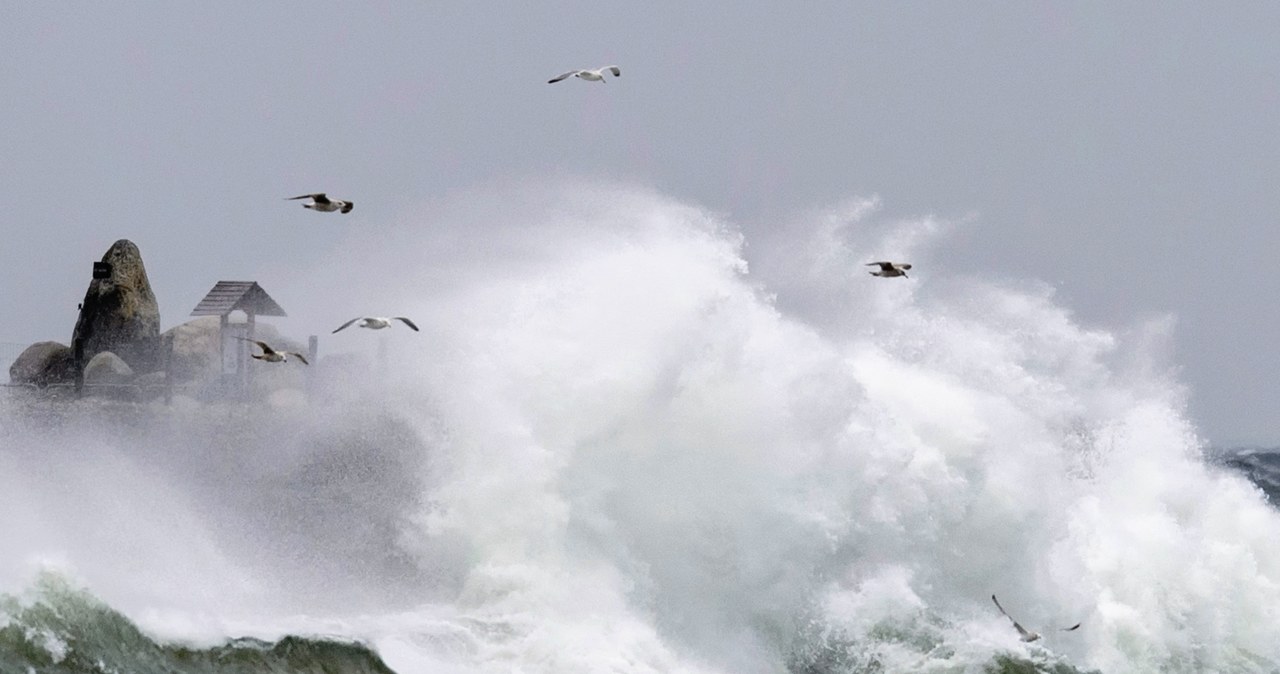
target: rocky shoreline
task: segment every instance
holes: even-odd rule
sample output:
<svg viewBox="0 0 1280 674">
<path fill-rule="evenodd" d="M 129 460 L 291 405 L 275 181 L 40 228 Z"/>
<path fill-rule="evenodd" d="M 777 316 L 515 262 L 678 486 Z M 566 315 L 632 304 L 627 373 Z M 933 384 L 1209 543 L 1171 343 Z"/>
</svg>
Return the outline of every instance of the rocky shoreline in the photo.
<svg viewBox="0 0 1280 674">
<path fill-rule="evenodd" d="M 44 340 L 30 345 L 9 366 L 9 385 L 41 390 L 45 397 L 60 398 L 70 389 L 88 395 L 143 401 L 172 396 L 174 389 L 194 398 L 206 400 L 225 397 L 231 388 L 223 370 L 220 318 L 212 316 L 199 317 L 160 332 L 160 309 L 145 270 L 140 250 L 133 242 L 123 239 L 116 241 L 96 264 L 68 344 Z M 253 378 L 251 390 L 237 392 L 258 398 L 283 388 L 305 390 L 304 374 L 293 368 L 275 368 Z M 255 336 L 288 349 L 303 351 L 304 345 L 281 335 L 271 324 L 257 323 Z"/>
</svg>

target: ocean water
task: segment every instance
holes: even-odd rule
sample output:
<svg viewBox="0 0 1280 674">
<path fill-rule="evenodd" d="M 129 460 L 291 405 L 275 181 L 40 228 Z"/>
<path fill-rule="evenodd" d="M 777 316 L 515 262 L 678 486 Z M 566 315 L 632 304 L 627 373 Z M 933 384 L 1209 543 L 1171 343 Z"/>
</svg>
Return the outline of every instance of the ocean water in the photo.
<svg viewBox="0 0 1280 674">
<path fill-rule="evenodd" d="M 875 199 L 855 199 L 746 233 L 730 216 L 626 184 L 565 180 L 462 191 L 378 221 L 363 221 L 326 257 L 263 271 L 291 316 L 278 327 L 338 325 L 360 309 L 411 316 L 424 330 L 326 334 L 309 397 L 282 394 L 254 407 L 178 400 L 170 407 L 88 400 L 58 407 L 10 395 L 0 414 L 0 669 L 11 672 L 248 672 L 835 674 L 873 672 L 1280 672 L 1280 516 L 1245 476 L 1205 457 L 1169 352 L 1176 321 L 1160 316 L 1118 326 L 1085 326 L 1037 280 L 965 276 L 949 268 L 947 242 L 964 223 L 889 215 Z M 889 255 L 916 263 L 911 279 L 873 279 L 861 263 Z M 1025 645 L 990 602 L 992 593 L 1043 641 Z"/>
</svg>

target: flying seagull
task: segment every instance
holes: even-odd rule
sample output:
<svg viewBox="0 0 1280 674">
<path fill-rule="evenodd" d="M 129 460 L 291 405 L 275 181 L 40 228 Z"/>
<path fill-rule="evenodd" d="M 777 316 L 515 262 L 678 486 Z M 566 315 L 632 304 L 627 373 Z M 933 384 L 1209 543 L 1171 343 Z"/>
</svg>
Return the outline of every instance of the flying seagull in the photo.
<svg viewBox="0 0 1280 674">
<path fill-rule="evenodd" d="M 376 330 L 387 328 L 391 326 L 393 320 L 399 320 L 416 332 L 420 329 L 409 319 L 405 317 L 359 317 L 350 320 L 337 328 L 332 333 L 336 333 L 350 326 L 358 321 L 358 327 Z"/>
<path fill-rule="evenodd" d="M 606 66 L 593 70 L 572 70 L 562 74 L 548 81 L 549 84 L 559 82 L 573 76 L 588 81 L 593 81 L 606 82 L 605 75 L 606 71 L 610 72 L 616 77 L 620 77 L 620 69 L 616 66 Z"/>
<path fill-rule="evenodd" d="M 912 268 L 912 264 L 898 263 L 887 261 L 868 262 L 866 266 L 879 266 L 880 270 L 868 272 L 872 275 L 880 277 L 896 277 L 900 276 L 909 278 L 905 271 Z"/>
<path fill-rule="evenodd" d="M 1025 629 L 1005 611 L 998 601 L 994 593 L 991 598 L 999 610 L 1005 617 L 1010 619 L 1014 627 L 1020 635 L 1021 641 L 1029 643 L 1039 640 L 1041 636 L 1039 633 Z M 1082 624 L 1078 623 L 1070 627 L 1059 630 L 1067 632 L 1077 630 Z"/>
<path fill-rule="evenodd" d="M 305 365 L 310 365 L 301 353 L 277 351 L 272 348 L 265 342 L 241 337 L 236 338 L 256 344 L 263 350 L 263 354 L 250 354 L 255 359 L 262 360 L 268 362 L 287 362 L 290 356 L 295 357 Z"/>
<path fill-rule="evenodd" d="M 303 204 L 304 208 L 312 209 L 317 211 L 328 212 L 339 211 L 342 213 L 348 213 L 354 208 L 354 202 L 338 200 L 332 200 L 327 197 L 325 193 L 312 193 L 285 199 L 287 200 L 312 199 L 312 203 L 307 203 Z"/>
</svg>

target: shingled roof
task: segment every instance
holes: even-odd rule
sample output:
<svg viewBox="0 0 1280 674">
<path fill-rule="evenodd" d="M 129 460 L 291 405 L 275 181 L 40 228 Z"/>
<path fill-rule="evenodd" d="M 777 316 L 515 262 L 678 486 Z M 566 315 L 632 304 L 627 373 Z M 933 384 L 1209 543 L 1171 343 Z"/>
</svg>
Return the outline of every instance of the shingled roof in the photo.
<svg viewBox="0 0 1280 674">
<path fill-rule="evenodd" d="M 247 314 L 267 316 L 286 316 L 285 311 L 255 282 L 229 281 L 219 281 L 192 311 L 191 316 L 225 315 L 236 310 L 243 311 Z"/>
</svg>

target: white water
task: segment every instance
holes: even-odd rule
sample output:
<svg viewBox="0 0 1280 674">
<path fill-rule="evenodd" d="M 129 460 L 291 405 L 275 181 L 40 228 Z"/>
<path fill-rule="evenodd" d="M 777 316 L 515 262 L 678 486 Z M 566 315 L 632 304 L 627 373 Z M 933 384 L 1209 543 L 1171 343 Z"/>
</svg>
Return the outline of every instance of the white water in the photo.
<svg viewBox="0 0 1280 674">
<path fill-rule="evenodd" d="M 214 484 L 219 457 L 183 458 L 183 447 L 132 448 L 127 440 L 87 440 L 72 453 L 64 439 L 28 438 L 0 453 L 0 537 L 13 544 L 0 551 L 0 591 L 19 587 L 29 565 L 52 559 L 158 636 L 190 639 L 229 634 L 311 631 L 369 638 L 398 672 L 784 672 L 789 652 L 831 644 L 848 668 L 874 660 L 893 672 L 980 671 L 996 652 L 1009 652 L 1114 672 L 1270 671 L 1280 660 L 1280 519 L 1243 480 L 1205 468 L 1167 355 L 1172 321 L 1154 320 L 1112 333 L 1081 327 L 1043 286 L 954 276 L 946 263 L 947 222 L 887 219 L 875 202 L 854 201 L 745 240 L 729 220 L 644 190 L 615 185 L 556 184 L 461 193 L 389 222 L 363 222 L 326 263 L 290 272 L 271 289 L 298 323 L 324 330 L 364 311 L 409 314 L 424 333 L 344 333 L 322 341 L 323 350 L 366 349 L 386 338 L 394 374 L 335 385 L 336 403 L 279 411 L 304 434 L 349 427 L 375 409 L 405 420 L 420 436 L 427 456 L 400 458 L 374 433 L 327 481 L 357 470 L 364 455 L 391 467 L 332 505 L 324 491 L 256 513 L 245 508 L 270 496 L 226 496 L 286 482 L 321 451 L 270 439 L 244 449 Z M 1083 621 L 1083 629 L 1024 646 L 988 600 L 993 591 L 1026 626 L 1043 631 Z M 873 279 L 861 264 L 885 256 L 915 262 L 912 279 Z M 364 520 L 389 524 L 391 536 L 357 531 Z M 402 557 L 416 572 L 366 561 Z M 409 482 L 413 498 L 391 495 Z"/>
</svg>

